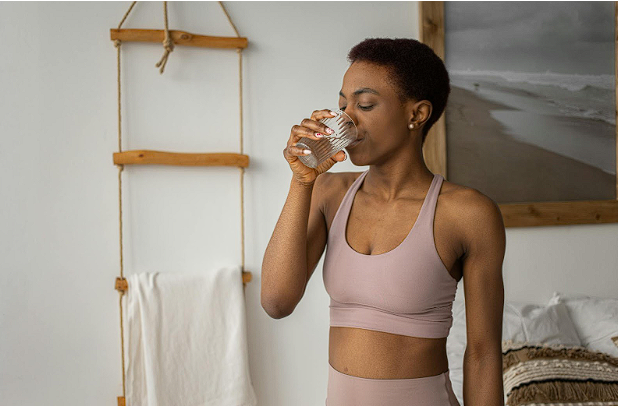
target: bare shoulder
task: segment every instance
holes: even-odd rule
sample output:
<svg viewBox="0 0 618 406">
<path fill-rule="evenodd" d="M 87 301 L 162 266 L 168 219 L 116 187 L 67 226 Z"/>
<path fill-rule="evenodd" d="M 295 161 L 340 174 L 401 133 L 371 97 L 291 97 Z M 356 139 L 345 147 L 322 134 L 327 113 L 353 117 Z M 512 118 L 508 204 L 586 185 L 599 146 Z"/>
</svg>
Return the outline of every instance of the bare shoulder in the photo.
<svg viewBox="0 0 618 406">
<path fill-rule="evenodd" d="M 461 238 L 464 249 L 467 253 L 472 243 L 473 244 L 484 238 L 503 239 L 505 234 L 504 229 L 503 217 L 498 204 L 492 199 L 478 190 L 473 188 L 445 181 L 440 196 L 444 201 L 444 205 L 454 226 L 457 233 Z"/>
<path fill-rule="evenodd" d="M 325 172 L 318 177 L 316 181 L 316 187 L 318 187 L 321 195 L 321 209 L 323 213 L 329 229 L 333 219 L 341 203 L 346 192 L 352 184 L 363 172 Z"/>
<path fill-rule="evenodd" d="M 476 210 L 493 206 L 494 208 L 498 209 L 498 205 L 490 198 L 478 190 L 474 188 L 458 184 L 448 181 L 445 178 L 440 193 L 440 197 L 444 196 L 448 200 L 450 204 L 453 204 L 464 210 L 469 209 Z"/>
<path fill-rule="evenodd" d="M 351 185 L 363 172 L 325 172 L 317 178 L 320 182 L 320 186 L 319 186 L 324 193 L 329 195 L 336 196 L 342 192 L 345 193 Z"/>
</svg>

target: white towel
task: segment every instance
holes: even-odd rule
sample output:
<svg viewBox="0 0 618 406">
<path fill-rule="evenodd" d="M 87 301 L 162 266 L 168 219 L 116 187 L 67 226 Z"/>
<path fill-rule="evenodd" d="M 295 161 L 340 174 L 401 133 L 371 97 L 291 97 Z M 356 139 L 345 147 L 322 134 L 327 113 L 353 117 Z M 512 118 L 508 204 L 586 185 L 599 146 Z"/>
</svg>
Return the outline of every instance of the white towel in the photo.
<svg viewBox="0 0 618 406">
<path fill-rule="evenodd" d="M 244 294 L 240 266 L 231 266 L 199 272 L 141 273 L 129 275 L 125 317 L 126 395 L 127 406 L 255 406 L 257 401 L 249 374 Z"/>
</svg>

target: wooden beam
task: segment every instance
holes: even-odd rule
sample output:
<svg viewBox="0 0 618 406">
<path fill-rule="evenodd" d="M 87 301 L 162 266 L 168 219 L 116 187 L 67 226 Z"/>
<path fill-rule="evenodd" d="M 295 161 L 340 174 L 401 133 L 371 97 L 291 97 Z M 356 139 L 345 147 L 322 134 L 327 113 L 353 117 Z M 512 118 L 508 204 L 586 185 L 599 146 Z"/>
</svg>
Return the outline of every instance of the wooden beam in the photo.
<svg viewBox="0 0 618 406">
<path fill-rule="evenodd" d="M 227 48 L 231 49 L 240 48 L 247 48 L 248 42 L 247 37 L 232 37 L 208 36 L 192 34 L 184 31 L 174 30 L 169 30 L 170 35 L 175 45 L 211 48 Z M 111 28 L 110 35 L 111 40 L 119 40 L 123 42 L 143 42 L 162 43 L 165 38 L 165 31 L 152 29 L 117 29 Z"/>
<path fill-rule="evenodd" d="M 618 222 L 618 200 L 595 200 L 591 201 L 538 202 L 526 203 L 498 204 L 502 214 L 505 227 L 521 227 L 578 224 L 587 224 L 614 223 Z"/>
<path fill-rule="evenodd" d="M 234 153 L 184 153 L 148 150 L 128 150 L 130 151 L 117 152 L 113 153 L 113 160 L 115 165 L 136 164 L 152 164 L 167 165 L 190 166 L 224 166 L 245 167 L 249 166 L 249 155 Z"/>
<path fill-rule="evenodd" d="M 444 5 L 442 1 L 419 1 L 419 41 L 431 47 L 436 54 L 444 61 L 445 59 L 445 49 L 444 40 L 445 36 L 444 23 Z M 447 113 L 445 110 L 429 131 L 423 146 L 423 156 L 428 168 L 434 173 L 438 173 L 448 180 L 448 171 L 446 158 L 447 146 L 445 118 Z"/>
</svg>

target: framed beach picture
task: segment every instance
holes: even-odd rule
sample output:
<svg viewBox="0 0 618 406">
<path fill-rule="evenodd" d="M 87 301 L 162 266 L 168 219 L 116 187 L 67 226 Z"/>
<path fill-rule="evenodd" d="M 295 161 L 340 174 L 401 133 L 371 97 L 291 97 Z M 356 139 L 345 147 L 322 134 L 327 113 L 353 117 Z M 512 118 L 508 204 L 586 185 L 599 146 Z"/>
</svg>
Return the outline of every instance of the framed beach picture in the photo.
<svg viewBox="0 0 618 406">
<path fill-rule="evenodd" d="M 424 154 L 428 166 L 452 182 L 477 189 L 499 204 L 506 226 L 526 226 L 618 222 L 617 178 L 616 83 L 616 2 L 570 2 L 419 2 L 421 41 L 429 45 L 444 61 L 450 76 L 451 92 L 444 114 L 431 130 L 425 143 Z"/>
</svg>

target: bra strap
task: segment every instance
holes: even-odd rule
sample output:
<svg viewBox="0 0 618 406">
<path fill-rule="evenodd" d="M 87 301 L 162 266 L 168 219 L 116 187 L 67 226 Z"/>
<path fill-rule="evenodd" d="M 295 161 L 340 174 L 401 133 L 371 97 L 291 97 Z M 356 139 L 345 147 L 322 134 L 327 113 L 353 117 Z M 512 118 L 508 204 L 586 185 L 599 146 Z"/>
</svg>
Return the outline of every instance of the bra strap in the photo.
<svg viewBox="0 0 618 406">
<path fill-rule="evenodd" d="M 440 191 L 444 178 L 439 174 L 435 174 L 434 178 L 431 185 L 425 200 L 425 206 L 424 208 L 425 212 L 421 213 L 424 217 L 422 220 L 427 223 L 428 223 L 433 227 L 435 212 L 438 198 Z"/>
</svg>

